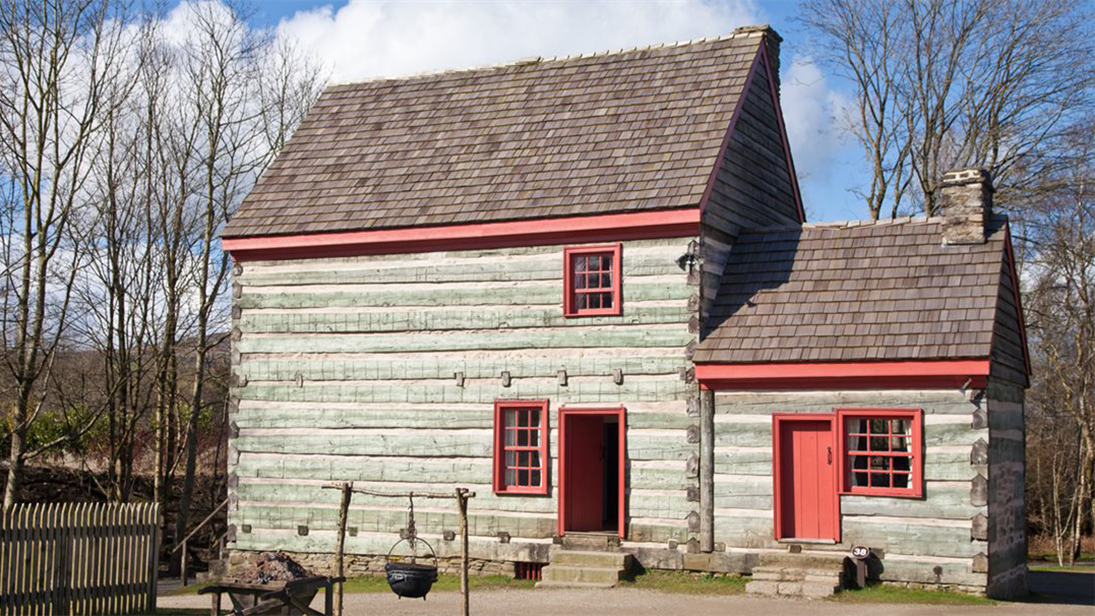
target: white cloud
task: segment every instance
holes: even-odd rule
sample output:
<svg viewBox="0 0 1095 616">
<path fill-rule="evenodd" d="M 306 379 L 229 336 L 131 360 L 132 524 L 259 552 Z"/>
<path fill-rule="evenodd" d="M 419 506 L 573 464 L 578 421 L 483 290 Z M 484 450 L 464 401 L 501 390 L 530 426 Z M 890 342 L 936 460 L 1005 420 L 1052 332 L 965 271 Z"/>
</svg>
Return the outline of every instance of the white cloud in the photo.
<svg viewBox="0 0 1095 616">
<path fill-rule="evenodd" d="M 352 81 L 378 76 L 403 75 L 421 71 L 489 64 L 531 56 L 548 56 L 597 51 L 728 34 L 736 27 L 759 22 L 753 0 L 733 0 L 718 3 L 704 0 L 637 1 L 601 0 L 540 2 L 518 0 L 461 2 L 456 0 L 420 2 L 385 0 L 352 0 L 337 10 L 327 6 L 298 13 L 278 24 L 279 33 L 294 40 L 328 64 L 334 82 Z"/>
<path fill-rule="evenodd" d="M 824 170 L 830 163 L 834 154 L 842 145 L 844 134 L 837 119 L 842 113 L 848 102 L 844 96 L 831 89 L 824 74 L 813 60 L 807 56 L 797 55 L 790 62 L 785 64 L 781 81 L 781 105 L 797 172 L 800 176 L 809 178 Z"/>
</svg>

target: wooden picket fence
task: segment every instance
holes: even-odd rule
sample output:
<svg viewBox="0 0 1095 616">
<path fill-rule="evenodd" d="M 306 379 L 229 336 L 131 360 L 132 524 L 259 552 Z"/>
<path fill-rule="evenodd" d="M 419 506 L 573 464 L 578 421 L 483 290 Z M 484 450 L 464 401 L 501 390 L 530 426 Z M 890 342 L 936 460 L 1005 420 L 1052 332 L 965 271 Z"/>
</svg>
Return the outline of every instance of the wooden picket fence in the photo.
<svg viewBox="0 0 1095 616">
<path fill-rule="evenodd" d="M 0 615 L 20 615 L 149 614 L 155 612 L 159 544 L 160 538 L 158 505 L 152 504 L 50 503 L 17 504 L 0 514 Z"/>
</svg>

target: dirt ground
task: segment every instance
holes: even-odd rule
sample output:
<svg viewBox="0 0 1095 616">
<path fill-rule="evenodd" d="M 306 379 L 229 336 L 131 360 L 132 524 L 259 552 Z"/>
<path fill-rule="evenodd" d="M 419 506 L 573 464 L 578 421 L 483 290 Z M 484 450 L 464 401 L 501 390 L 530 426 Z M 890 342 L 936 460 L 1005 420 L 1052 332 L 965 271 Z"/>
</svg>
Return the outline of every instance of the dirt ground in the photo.
<svg viewBox="0 0 1095 616">
<path fill-rule="evenodd" d="M 1012 603 L 984 606 L 862 604 L 784 599 L 763 599 L 744 596 L 704 596 L 662 593 L 632 589 L 592 590 L 548 589 L 521 590 L 476 591 L 471 598 L 471 612 L 477 616 L 532 614 L 539 616 L 629 616 L 686 614 L 690 616 L 725 616 L 729 614 L 759 614 L 765 616 L 877 616 L 882 613 L 891 616 L 964 616 L 1075 615 L 1092 616 L 1095 611 L 1090 605 L 1072 605 L 1061 603 L 1016 604 Z M 430 593 L 427 601 L 400 599 L 390 594 L 363 593 L 346 595 L 345 602 L 347 616 L 460 614 L 459 592 Z M 159 597 L 159 608 L 208 608 L 211 600 L 206 596 L 186 595 Z M 1095 575 L 1085 573 L 1071 581 L 1095 595 Z M 322 611 L 322 594 L 312 606 Z M 222 607 L 228 607 L 226 598 Z"/>
</svg>

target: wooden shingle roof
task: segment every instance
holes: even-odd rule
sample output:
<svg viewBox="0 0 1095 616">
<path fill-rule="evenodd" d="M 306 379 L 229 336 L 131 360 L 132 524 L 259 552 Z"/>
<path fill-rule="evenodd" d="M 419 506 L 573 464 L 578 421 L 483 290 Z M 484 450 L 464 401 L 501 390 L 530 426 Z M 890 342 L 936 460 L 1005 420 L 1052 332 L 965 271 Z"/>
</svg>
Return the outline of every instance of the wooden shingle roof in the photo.
<svg viewBox="0 0 1095 616">
<path fill-rule="evenodd" d="M 998 216 L 988 223 L 986 244 L 943 246 L 939 219 L 904 219 L 892 222 L 809 225 L 800 228 L 762 229 L 743 232 L 734 245 L 712 310 L 707 334 L 694 353 L 695 362 L 740 363 L 777 362 L 829 362 L 987 358 L 993 356 L 994 329 L 999 338 L 1011 338 L 1007 352 L 1021 349 L 1021 327 L 1007 306 L 1001 306 L 1002 289 L 1010 289 L 1010 264 L 1006 247 L 1006 219 Z M 1013 370 L 1025 372 L 1021 353 L 997 353 L 995 359 L 1014 362 Z"/>
<path fill-rule="evenodd" d="M 763 39 L 756 31 L 700 41 L 609 53 L 520 62 L 502 66 L 329 86 L 223 231 L 224 237 L 302 234 L 643 211 L 699 206 L 750 68 Z"/>
</svg>

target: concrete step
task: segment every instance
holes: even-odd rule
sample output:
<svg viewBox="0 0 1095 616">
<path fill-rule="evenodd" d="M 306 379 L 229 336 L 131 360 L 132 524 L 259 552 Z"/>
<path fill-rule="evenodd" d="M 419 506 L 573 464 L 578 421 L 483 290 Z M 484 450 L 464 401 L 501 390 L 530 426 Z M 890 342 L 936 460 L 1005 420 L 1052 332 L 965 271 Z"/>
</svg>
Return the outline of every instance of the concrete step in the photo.
<svg viewBox="0 0 1095 616">
<path fill-rule="evenodd" d="M 585 551 L 559 550 L 552 553 L 550 557 L 551 566 L 557 565 L 591 567 L 600 567 L 626 570 L 630 569 L 633 558 L 631 554 L 619 552 L 601 552 Z"/>
<path fill-rule="evenodd" d="M 542 569 L 542 580 L 555 583 L 592 583 L 613 586 L 621 579 L 625 572 L 620 568 L 559 565 L 554 563 Z"/>
</svg>

